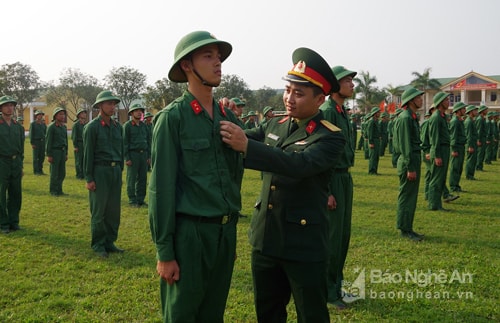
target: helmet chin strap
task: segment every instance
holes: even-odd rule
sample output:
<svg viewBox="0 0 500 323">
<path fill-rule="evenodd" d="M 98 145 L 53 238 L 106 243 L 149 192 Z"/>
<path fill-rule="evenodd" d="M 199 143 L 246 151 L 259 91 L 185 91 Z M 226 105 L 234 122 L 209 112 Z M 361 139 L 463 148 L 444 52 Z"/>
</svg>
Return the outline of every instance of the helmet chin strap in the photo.
<svg viewBox="0 0 500 323">
<path fill-rule="evenodd" d="M 200 80 L 203 85 L 211 87 L 218 87 L 220 84 L 221 83 L 217 84 L 210 83 L 204 80 L 201 76 L 196 70 L 196 69 L 193 68 L 193 71 L 195 74 Z"/>
</svg>

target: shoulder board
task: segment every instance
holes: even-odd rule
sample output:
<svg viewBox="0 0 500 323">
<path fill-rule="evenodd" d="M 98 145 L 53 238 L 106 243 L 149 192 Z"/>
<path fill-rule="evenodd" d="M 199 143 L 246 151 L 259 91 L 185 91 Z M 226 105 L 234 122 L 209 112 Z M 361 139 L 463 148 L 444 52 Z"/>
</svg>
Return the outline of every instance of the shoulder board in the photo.
<svg viewBox="0 0 500 323">
<path fill-rule="evenodd" d="M 320 121 L 321 124 L 332 132 L 338 132 L 342 130 L 328 121 L 323 119 L 323 120 Z"/>
</svg>

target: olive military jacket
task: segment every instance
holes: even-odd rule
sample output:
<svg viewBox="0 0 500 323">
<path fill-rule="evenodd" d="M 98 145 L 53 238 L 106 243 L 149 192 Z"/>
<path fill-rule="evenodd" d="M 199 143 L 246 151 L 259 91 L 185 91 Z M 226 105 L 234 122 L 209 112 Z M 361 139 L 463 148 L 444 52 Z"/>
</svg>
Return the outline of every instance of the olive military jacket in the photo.
<svg viewBox="0 0 500 323">
<path fill-rule="evenodd" d="M 428 127 L 429 127 L 430 153 L 431 160 L 438 158 L 443 158 L 444 154 L 449 154 L 450 138 L 449 130 L 448 125 L 445 114 L 439 111 L 435 111 L 429 119 Z"/>
<path fill-rule="evenodd" d="M 329 239 L 329 228 L 327 212 L 328 185 L 333 167 L 342 153 L 346 142 L 339 128 L 324 120 L 321 111 L 309 120 L 301 121 L 297 130 L 291 134 L 292 121 L 289 117 L 273 118 L 265 126 L 247 130 L 248 144 L 244 162 L 246 168 L 264 171 L 261 195 L 256 204 L 249 235 L 251 246 L 265 255 L 289 260 L 314 262 L 328 259 Z"/>
<path fill-rule="evenodd" d="M 402 163 L 398 163 L 398 172 L 416 172 L 421 165 L 420 160 L 421 143 L 420 134 L 420 126 L 419 126 L 416 114 L 410 110 L 406 109 L 398 116 L 397 121 L 393 123 L 393 132 L 394 148 L 396 146 L 400 155 L 399 159 Z"/>
<path fill-rule="evenodd" d="M 237 119 L 231 111 L 220 106 L 213 99 L 213 119 L 189 91 L 185 91 L 182 96 L 172 102 L 155 116 L 155 125 L 153 129 L 152 150 L 152 168 L 149 187 L 149 209 L 150 229 L 157 252 L 157 259 L 161 261 L 175 260 L 176 222 L 177 213 L 195 216 L 212 217 L 227 215 L 237 215 L 241 208 L 241 197 L 240 193 L 243 170 L 242 154 L 233 150 L 223 142 L 220 133 L 220 121 L 225 119 L 237 124 Z"/>
<path fill-rule="evenodd" d="M 67 127 L 63 124 L 58 124 L 54 121 L 49 124 L 47 128 L 45 143 L 46 145 L 46 156 L 50 157 L 54 156 L 54 151 L 64 151 L 66 155 L 68 154 L 67 150 L 68 146 L 68 140 Z"/>
<path fill-rule="evenodd" d="M 380 131 L 378 121 L 372 118 L 371 118 L 367 121 L 366 128 L 366 137 L 368 140 L 368 144 L 376 145 L 374 146 L 377 147 L 380 143 Z"/>
<path fill-rule="evenodd" d="M 30 141 L 31 145 L 35 145 L 39 143 L 38 142 L 46 140 L 45 139 L 47 127 L 47 126 L 43 121 L 40 123 L 36 123 L 38 122 L 34 121 L 30 123 L 29 133 Z M 36 147 L 39 148 L 43 148 L 41 147 Z"/>
</svg>

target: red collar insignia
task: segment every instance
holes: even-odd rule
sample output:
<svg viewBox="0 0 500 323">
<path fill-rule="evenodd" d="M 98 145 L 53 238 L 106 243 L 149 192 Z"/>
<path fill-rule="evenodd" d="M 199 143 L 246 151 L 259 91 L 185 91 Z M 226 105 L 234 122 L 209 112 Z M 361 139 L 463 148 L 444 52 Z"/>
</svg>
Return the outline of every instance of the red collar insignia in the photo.
<svg viewBox="0 0 500 323">
<path fill-rule="evenodd" d="M 317 125 L 315 121 L 311 120 L 308 124 L 306 128 L 306 132 L 310 135 L 315 129 Z"/>
<path fill-rule="evenodd" d="M 221 102 L 219 104 L 221 112 L 225 118 L 226 116 L 227 118 L 226 112 L 224 108 L 224 107 Z"/>
<path fill-rule="evenodd" d="M 415 121 L 416 119 L 417 118 L 415 113 L 412 113 L 412 117 Z"/>
<path fill-rule="evenodd" d="M 197 114 L 197 115 L 202 112 L 202 108 L 201 106 L 195 98 L 190 104 L 195 114 Z"/>
<path fill-rule="evenodd" d="M 103 127 L 106 125 L 105 121 L 101 119 L 101 122 L 100 122 Z"/>
<path fill-rule="evenodd" d="M 336 108 L 339 113 L 342 113 L 342 109 L 341 108 L 337 103 Z"/>
<path fill-rule="evenodd" d="M 278 122 L 279 124 L 283 124 L 285 122 L 289 119 L 289 116 L 287 116 L 285 117 Z"/>
</svg>

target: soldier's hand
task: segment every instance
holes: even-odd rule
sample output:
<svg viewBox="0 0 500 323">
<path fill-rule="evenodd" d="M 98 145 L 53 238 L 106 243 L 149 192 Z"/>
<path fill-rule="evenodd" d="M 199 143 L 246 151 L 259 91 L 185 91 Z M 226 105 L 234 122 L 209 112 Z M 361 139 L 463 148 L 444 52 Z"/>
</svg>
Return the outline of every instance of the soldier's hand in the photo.
<svg viewBox="0 0 500 323">
<path fill-rule="evenodd" d="M 175 259 L 171 261 L 158 261 L 157 264 L 157 271 L 161 278 L 165 280 L 169 285 L 174 285 L 172 284 L 180 279 L 180 270 L 178 264 Z"/>
<path fill-rule="evenodd" d="M 425 154 L 425 156 L 426 160 L 430 161 L 430 154 L 428 153 L 429 154 Z"/>
<path fill-rule="evenodd" d="M 74 152 L 78 152 L 79 150 L 76 146 L 74 149 Z"/>
<path fill-rule="evenodd" d="M 477 141 L 477 146 L 482 146 L 482 145 L 481 141 Z"/>
<path fill-rule="evenodd" d="M 458 157 L 459 155 L 460 154 L 456 151 L 454 151 L 450 154 L 454 157 Z"/>
<path fill-rule="evenodd" d="M 375 145 L 373 144 L 369 144 L 369 148 L 372 149 L 374 149 Z"/>
<path fill-rule="evenodd" d="M 96 190 L 96 186 L 95 181 L 90 182 L 86 183 L 86 188 L 90 191 L 94 191 Z"/>
<path fill-rule="evenodd" d="M 474 148 L 472 147 L 468 147 L 468 152 L 472 154 L 473 152 L 474 154 Z"/>
<path fill-rule="evenodd" d="M 415 181 L 417 177 L 416 172 L 407 172 L 407 179 L 410 181 Z"/>
<path fill-rule="evenodd" d="M 51 163 L 53 162 L 53 157 L 48 156 L 47 159 L 48 162 Z"/>
<path fill-rule="evenodd" d="M 36 145 L 32 145 L 32 149 L 36 149 Z"/>
<path fill-rule="evenodd" d="M 128 166 L 131 166 L 132 165 L 132 161 L 131 160 L 128 160 L 124 163 Z"/>
<path fill-rule="evenodd" d="M 435 158 L 434 161 L 435 165 L 440 167 L 441 165 L 442 167 L 442 159 L 440 158 Z"/>
<path fill-rule="evenodd" d="M 327 206 L 329 210 L 333 210 L 336 209 L 337 205 L 335 197 L 333 195 L 329 195 L 328 198 Z"/>
</svg>

